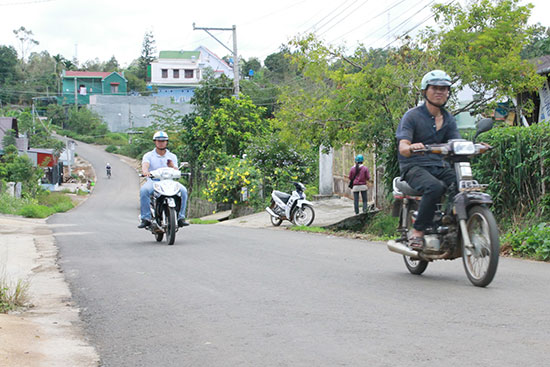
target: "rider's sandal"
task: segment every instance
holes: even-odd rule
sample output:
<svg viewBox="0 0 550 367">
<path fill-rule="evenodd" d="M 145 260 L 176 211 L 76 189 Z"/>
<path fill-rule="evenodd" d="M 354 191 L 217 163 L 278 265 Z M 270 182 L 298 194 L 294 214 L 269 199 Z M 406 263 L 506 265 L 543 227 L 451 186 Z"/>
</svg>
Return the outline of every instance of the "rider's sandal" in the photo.
<svg viewBox="0 0 550 367">
<path fill-rule="evenodd" d="M 409 239 L 408 244 L 411 249 L 420 251 L 423 249 L 424 241 L 423 237 L 413 236 L 410 238 Z"/>
</svg>

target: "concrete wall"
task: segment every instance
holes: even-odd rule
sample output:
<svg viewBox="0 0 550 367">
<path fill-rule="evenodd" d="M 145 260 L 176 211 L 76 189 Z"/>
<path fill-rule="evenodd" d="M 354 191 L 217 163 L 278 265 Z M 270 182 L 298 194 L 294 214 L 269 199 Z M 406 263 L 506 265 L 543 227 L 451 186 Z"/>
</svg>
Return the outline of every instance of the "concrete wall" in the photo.
<svg viewBox="0 0 550 367">
<path fill-rule="evenodd" d="M 124 132 L 130 129 L 149 126 L 151 119 L 148 117 L 151 113 L 151 105 L 156 104 L 177 110 L 180 114 L 185 115 L 193 111 L 194 107 L 190 104 L 186 103 L 172 103 L 171 97 L 147 96 L 117 96 L 95 95 L 90 97 L 90 103 L 87 107 L 100 115 L 107 124 L 111 132 Z"/>
</svg>

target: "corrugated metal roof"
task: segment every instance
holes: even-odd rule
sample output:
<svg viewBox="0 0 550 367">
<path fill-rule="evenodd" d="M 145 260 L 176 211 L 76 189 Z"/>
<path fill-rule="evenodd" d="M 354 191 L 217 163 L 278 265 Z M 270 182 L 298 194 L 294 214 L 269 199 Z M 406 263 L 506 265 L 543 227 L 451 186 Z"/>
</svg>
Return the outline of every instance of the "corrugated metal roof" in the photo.
<svg viewBox="0 0 550 367">
<path fill-rule="evenodd" d="M 192 59 L 194 55 L 196 60 L 198 60 L 200 56 L 200 52 L 198 51 L 185 51 L 181 50 L 183 51 L 160 51 L 159 54 L 159 59 Z"/>
</svg>

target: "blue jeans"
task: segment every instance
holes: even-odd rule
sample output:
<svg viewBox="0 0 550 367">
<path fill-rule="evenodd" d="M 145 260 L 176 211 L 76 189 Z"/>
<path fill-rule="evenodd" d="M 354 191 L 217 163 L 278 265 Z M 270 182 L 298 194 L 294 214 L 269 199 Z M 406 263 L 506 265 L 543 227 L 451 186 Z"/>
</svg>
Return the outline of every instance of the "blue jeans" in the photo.
<svg viewBox="0 0 550 367">
<path fill-rule="evenodd" d="M 141 219 L 151 220 L 150 201 L 150 197 L 154 190 L 153 183 L 154 185 L 154 181 L 148 178 L 147 180 L 140 190 L 140 195 Z M 183 185 L 179 184 L 180 188 L 181 198 L 181 206 L 180 210 L 178 214 L 178 219 L 185 218 L 185 213 L 188 195 L 187 190 Z"/>
</svg>

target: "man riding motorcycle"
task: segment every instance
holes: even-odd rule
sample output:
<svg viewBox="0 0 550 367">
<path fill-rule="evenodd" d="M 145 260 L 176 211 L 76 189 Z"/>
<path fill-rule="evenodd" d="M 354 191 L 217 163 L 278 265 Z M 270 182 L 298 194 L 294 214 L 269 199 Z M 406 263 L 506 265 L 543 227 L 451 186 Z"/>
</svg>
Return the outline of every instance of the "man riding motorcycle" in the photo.
<svg viewBox="0 0 550 367">
<path fill-rule="evenodd" d="M 398 145 L 398 154 L 401 176 L 412 188 L 422 193 L 422 197 L 417 216 L 409 243 L 410 248 L 420 250 L 424 244 L 424 233 L 431 227 L 437 204 L 443 194 L 456 180 L 455 172 L 439 154 L 426 154 L 422 155 L 412 154 L 414 150 L 424 149 L 426 144 L 435 144 L 444 143 L 452 139 L 460 139 L 455 118 L 444 107 L 449 97 L 452 82 L 450 76 L 442 70 L 434 70 L 425 74 L 421 82 L 421 88 L 425 103 L 406 112 L 400 122 L 396 132 L 396 137 Z"/>
<path fill-rule="evenodd" d="M 144 228 L 151 225 L 150 197 L 154 189 L 153 181 L 150 177 L 150 171 L 164 167 L 169 167 L 178 170 L 178 161 L 176 155 L 170 152 L 167 148 L 169 138 L 166 132 L 162 131 L 157 131 L 152 138 L 155 143 L 155 149 L 145 154 L 142 160 L 142 172 L 143 176 L 147 177 L 147 180 L 141 188 L 140 191 L 141 222 L 137 228 Z M 187 190 L 183 185 L 179 184 L 181 196 L 181 207 L 178 216 L 178 226 L 181 227 L 190 225 L 185 220 L 185 213 L 188 195 Z"/>
</svg>

